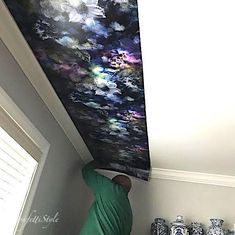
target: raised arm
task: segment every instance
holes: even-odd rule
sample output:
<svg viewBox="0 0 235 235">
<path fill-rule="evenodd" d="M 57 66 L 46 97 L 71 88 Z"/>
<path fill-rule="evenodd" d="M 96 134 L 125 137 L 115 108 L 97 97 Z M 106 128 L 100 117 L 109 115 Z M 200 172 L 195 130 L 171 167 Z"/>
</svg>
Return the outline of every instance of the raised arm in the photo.
<svg viewBox="0 0 235 235">
<path fill-rule="evenodd" d="M 112 184 L 112 180 L 107 177 L 104 176 L 95 171 L 96 168 L 101 168 L 99 164 L 97 162 L 93 161 L 84 166 L 82 170 L 82 173 L 84 180 L 86 183 L 92 190 L 94 194 L 102 187 L 105 185 L 107 186 L 107 184 Z"/>
</svg>

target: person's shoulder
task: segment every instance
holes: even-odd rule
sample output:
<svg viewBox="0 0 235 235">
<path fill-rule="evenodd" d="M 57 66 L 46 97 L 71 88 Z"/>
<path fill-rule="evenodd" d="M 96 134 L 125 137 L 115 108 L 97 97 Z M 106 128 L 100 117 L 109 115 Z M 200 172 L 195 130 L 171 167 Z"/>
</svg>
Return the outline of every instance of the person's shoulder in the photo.
<svg viewBox="0 0 235 235">
<path fill-rule="evenodd" d="M 111 180 L 112 181 L 109 186 L 109 190 L 113 192 L 116 196 L 121 197 L 128 197 L 128 192 L 126 191 L 124 187 L 116 183 Z"/>
</svg>

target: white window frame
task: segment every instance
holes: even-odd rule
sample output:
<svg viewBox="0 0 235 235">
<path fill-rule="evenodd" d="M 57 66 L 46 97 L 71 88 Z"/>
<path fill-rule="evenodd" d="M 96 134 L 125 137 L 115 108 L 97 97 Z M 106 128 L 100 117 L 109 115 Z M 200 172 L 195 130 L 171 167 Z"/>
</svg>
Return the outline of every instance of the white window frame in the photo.
<svg viewBox="0 0 235 235">
<path fill-rule="evenodd" d="M 13 120 L 17 125 L 20 130 L 27 134 L 27 135 L 34 143 L 41 152 L 40 160 L 38 162 L 38 166 L 36 171 L 29 191 L 21 214 L 21 218 L 28 218 L 36 192 L 45 162 L 50 148 L 50 144 L 33 124 L 8 95 L 2 87 L 0 87 L 0 106 L 5 112 L 9 117 L 9 119 Z M 14 235 L 23 235 L 26 224 L 18 222 Z"/>
</svg>

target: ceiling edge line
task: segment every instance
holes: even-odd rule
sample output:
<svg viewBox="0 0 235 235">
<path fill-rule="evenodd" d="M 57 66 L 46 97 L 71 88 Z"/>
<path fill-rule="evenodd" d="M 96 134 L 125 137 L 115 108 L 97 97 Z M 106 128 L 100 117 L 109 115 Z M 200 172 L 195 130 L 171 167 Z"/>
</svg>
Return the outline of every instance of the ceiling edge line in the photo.
<svg viewBox="0 0 235 235">
<path fill-rule="evenodd" d="M 196 172 L 188 171 L 183 171 L 170 169 L 158 168 L 152 168 L 150 179 L 158 179 L 169 180 L 186 182 L 204 184 L 218 186 L 230 187 L 235 188 L 235 176 L 227 175 L 213 174 Z"/>
<path fill-rule="evenodd" d="M 82 160 L 86 163 L 93 159 L 91 154 L 86 145 L 68 114 L 55 92 L 42 69 L 29 46 L 23 36 L 11 15 L 4 2 L 0 0 L 0 38 L 8 49 L 22 70 L 25 75 L 33 86 L 52 114 L 78 153 Z"/>
</svg>

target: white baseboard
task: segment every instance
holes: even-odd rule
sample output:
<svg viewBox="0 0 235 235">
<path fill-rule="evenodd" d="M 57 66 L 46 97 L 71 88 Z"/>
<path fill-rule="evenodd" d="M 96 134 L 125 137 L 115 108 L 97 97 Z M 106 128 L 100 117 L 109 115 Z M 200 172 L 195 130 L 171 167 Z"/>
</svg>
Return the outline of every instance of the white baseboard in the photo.
<svg viewBox="0 0 235 235">
<path fill-rule="evenodd" d="M 220 186 L 229 187 L 235 187 L 235 176 L 226 175 L 212 174 L 195 172 L 185 171 L 176 170 L 159 168 L 152 168 L 151 174 L 150 178 L 155 179 L 159 179 L 170 180 L 187 182 L 204 184 Z"/>
</svg>

